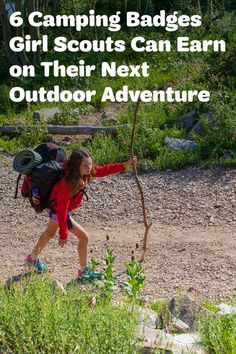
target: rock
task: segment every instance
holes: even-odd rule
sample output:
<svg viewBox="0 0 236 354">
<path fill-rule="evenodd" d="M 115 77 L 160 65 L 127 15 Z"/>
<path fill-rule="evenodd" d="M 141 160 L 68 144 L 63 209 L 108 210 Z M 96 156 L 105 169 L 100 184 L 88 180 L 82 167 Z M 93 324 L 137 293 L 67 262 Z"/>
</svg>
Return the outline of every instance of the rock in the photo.
<svg viewBox="0 0 236 354">
<path fill-rule="evenodd" d="M 211 216 L 209 220 L 210 223 L 214 223 L 214 219 L 215 221 L 214 216 Z"/>
<path fill-rule="evenodd" d="M 200 312 L 204 312 L 203 308 L 194 301 L 190 299 L 186 294 L 181 300 L 174 298 L 170 301 L 169 306 L 169 310 L 174 317 L 176 317 L 188 325 L 191 330 L 197 330 L 197 317 Z"/>
<path fill-rule="evenodd" d="M 151 327 L 139 325 L 138 328 L 138 338 L 142 340 L 142 347 L 146 349 L 161 349 L 170 350 L 175 353 L 182 353 L 190 354 L 188 353 L 201 354 L 205 354 L 205 350 L 201 347 L 200 338 L 198 333 L 178 334 L 173 335 L 165 333 L 165 331 L 161 330 L 155 330 Z"/>
<path fill-rule="evenodd" d="M 179 319 L 178 319 L 174 317 L 172 319 L 172 324 L 173 328 L 179 332 L 186 332 L 190 330 L 189 325 Z"/>
<path fill-rule="evenodd" d="M 217 305 L 217 307 L 219 311 L 219 313 L 218 311 L 219 315 L 228 315 L 236 313 L 236 307 L 233 307 L 227 304 L 222 303 L 222 304 Z"/>
<path fill-rule="evenodd" d="M 202 125 L 200 121 L 197 121 L 193 127 L 192 127 L 191 131 L 187 134 L 186 138 L 188 139 L 192 139 L 193 134 L 203 135 L 204 131 Z"/>
<path fill-rule="evenodd" d="M 141 298 L 141 300 L 144 304 L 148 304 L 149 302 L 150 301 L 148 296 L 147 295 L 143 295 Z M 138 248 L 137 246 L 136 248 Z"/>
<path fill-rule="evenodd" d="M 205 352 L 203 348 L 204 347 L 201 347 L 200 337 L 198 333 L 187 333 L 185 334 L 177 334 L 172 336 L 173 340 L 172 349 L 173 350 L 177 353 L 187 353 L 204 354 Z"/>
<path fill-rule="evenodd" d="M 218 201 L 214 206 L 214 208 L 221 208 L 222 207 L 222 203 L 221 203 Z"/>
<path fill-rule="evenodd" d="M 112 112 L 106 111 L 108 112 L 104 111 L 101 117 L 103 118 L 101 119 L 105 119 L 114 118 L 114 114 Z"/>
<path fill-rule="evenodd" d="M 148 327 L 156 329 L 157 316 L 158 316 L 156 312 L 148 308 L 144 308 L 140 307 L 139 310 L 139 323 L 143 325 L 148 326 Z"/>
<path fill-rule="evenodd" d="M 229 159 L 234 157 L 234 154 L 232 153 L 225 153 L 223 156 L 224 159 Z"/>
<path fill-rule="evenodd" d="M 195 123 L 196 123 L 197 119 L 197 115 L 195 110 L 191 110 L 193 111 L 188 112 L 180 117 L 178 119 L 187 132 L 189 132 Z"/>
<path fill-rule="evenodd" d="M 36 122 L 40 122 L 41 120 L 40 113 L 38 111 L 34 111 L 36 112 L 33 112 L 33 121 Z"/>
<path fill-rule="evenodd" d="M 164 140 L 164 144 L 176 150 L 187 151 L 191 151 L 195 149 L 198 145 L 196 142 L 190 140 L 178 139 L 167 137 Z"/>
<path fill-rule="evenodd" d="M 76 109 L 72 109 L 70 113 L 74 116 L 76 116 L 80 117 L 81 115 L 81 113 L 79 109 L 75 108 Z"/>
<path fill-rule="evenodd" d="M 50 108 L 44 108 L 38 111 L 33 112 L 33 120 L 35 120 L 37 122 L 42 122 L 47 123 L 50 119 L 54 118 L 55 114 L 56 114 L 60 113 L 60 109 L 57 107 L 54 107 Z"/>
<path fill-rule="evenodd" d="M 203 135 L 204 134 L 204 130 L 202 125 L 200 121 L 197 121 L 194 125 L 189 133 L 187 134 L 186 138 L 188 139 L 192 139 L 193 134 Z M 208 120 L 213 121 L 213 112 L 209 111 L 204 114 L 210 119 Z"/>
<path fill-rule="evenodd" d="M 118 125 L 119 123 L 119 122 L 115 117 L 112 117 L 108 118 L 102 119 L 102 125 L 106 125 L 105 126 L 109 125 L 113 126 L 114 125 Z"/>
<path fill-rule="evenodd" d="M 163 307 L 157 317 L 156 326 L 157 329 L 162 329 L 169 328 L 171 327 L 172 319 L 173 316 L 172 315 L 168 308 L 167 304 L 166 306 Z"/>
<path fill-rule="evenodd" d="M 62 141 L 65 142 L 71 142 L 74 140 L 70 137 L 68 136 L 64 136 L 66 137 L 63 137 Z"/>
</svg>

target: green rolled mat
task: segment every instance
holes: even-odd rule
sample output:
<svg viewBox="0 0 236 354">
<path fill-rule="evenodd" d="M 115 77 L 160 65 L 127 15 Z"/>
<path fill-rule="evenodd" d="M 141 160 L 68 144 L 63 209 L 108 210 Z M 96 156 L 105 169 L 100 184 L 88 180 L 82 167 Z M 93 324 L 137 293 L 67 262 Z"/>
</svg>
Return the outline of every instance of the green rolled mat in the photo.
<svg viewBox="0 0 236 354">
<path fill-rule="evenodd" d="M 27 175 L 31 173 L 33 168 L 42 163 L 43 163 L 43 159 L 42 156 L 31 149 L 26 149 L 17 154 L 13 161 L 13 170 L 17 172 L 24 175 Z"/>
</svg>

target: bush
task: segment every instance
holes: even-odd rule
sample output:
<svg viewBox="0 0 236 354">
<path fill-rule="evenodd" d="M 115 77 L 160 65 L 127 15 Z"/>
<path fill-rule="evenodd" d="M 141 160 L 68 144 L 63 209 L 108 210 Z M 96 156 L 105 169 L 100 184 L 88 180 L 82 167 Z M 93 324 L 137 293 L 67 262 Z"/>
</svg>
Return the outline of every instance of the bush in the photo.
<svg viewBox="0 0 236 354">
<path fill-rule="evenodd" d="M 218 104 L 215 108 L 215 113 L 210 117 L 206 115 L 201 115 L 201 122 L 204 129 L 204 136 L 195 136 L 195 139 L 199 141 L 201 150 L 201 154 L 202 158 L 210 158 L 219 159 L 226 154 L 231 154 L 235 153 L 236 139 L 236 128 L 235 113 L 235 109 L 231 108 L 228 104 Z"/>
<path fill-rule="evenodd" d="M 105 298 L 88 291 L 79 291 L 77 286 L 70 285 L 67 289 L 67 293 L 63 294 L 60 288 L 55 285 L 47 275 L 42 277 L 32 274 L 29 278 L 19 284 L 15 284 L 11 286 L 10 290 L 3 287 L 0 288 L 0 348 L 10 353 L 16 352 L 21 353 L 93 353 L 97 354 L 104 353 L 138 353 L 134 346 L 136 323 L 136 316 L 134 312 L 129 312 L 126 305 L 120 305 L 112 306 L 111 302 Z M 96 295 L 96 304 L 91 306 L 91 300 Z"/>
<path fill-rule="evenodd" d="M 199 328 L 201 335 L 201 339 L 204 346 L 207 350 L 207 352 L 214 354 L 236 354 L 236 313 L 231 315 L 223 316 L 216 316 L 214 317 L 210 316 L 206 318 L 202 318 L 199 324 Z"/>
</svg>

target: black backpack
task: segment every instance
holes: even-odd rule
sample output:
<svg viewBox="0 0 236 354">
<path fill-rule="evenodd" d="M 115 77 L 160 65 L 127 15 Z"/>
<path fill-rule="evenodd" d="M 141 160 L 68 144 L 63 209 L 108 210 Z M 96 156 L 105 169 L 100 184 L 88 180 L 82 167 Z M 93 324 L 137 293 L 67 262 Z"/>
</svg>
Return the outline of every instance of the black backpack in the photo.
<svg viewBox="0 0 236 354">
<path fill-rule="evenodd" d="M 64 171 L 62 165 L 66 160 L 66 156 L 63 150 L 57 145 L 53 143 L 43 143 L 33 150 L 28 149 L 23 151 L 16 156 L 13 163 L 13 167 L 15 171 L 20 172 L 18 177 L 15 195 L 15 199 L 17 198 L 19 182 L 22 174 L 26 175 L 21 190 L 22 196 L 29 199 L 31 205 L 35 210 L 37 212 L 42 212 L 45 208 L 49 207 L 48 201 L 53 187 L 64 175 Z"/>
</svg>

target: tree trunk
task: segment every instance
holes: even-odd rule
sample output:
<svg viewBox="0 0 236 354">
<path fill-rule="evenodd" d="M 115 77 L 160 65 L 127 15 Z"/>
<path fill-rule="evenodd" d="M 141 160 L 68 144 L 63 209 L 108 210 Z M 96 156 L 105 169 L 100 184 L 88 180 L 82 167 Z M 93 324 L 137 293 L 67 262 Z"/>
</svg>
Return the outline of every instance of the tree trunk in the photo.
<svg viewBox="0 0 236 354">
<path fill-rule="evenodd" d="M 17 55 L 22 66 L 24 65 L 28 65 L 29 63 L 28 57 L 27 56 L 25 50 L 24 50 Z M 19 12 L 23 13 L 22 8 L 22 1 L 20 0 L 15 0 L 15 11 L 19 11 Z M 23 25 L 21 26 L 16 28 L 16 36 L 18 36 L 23 38 L 24 36 L 24 29 Z"/>
<path fill-rule="evenodd" d="M 223 0 L 221 0 L 221 10 L 224 14 L 225 12 L 225 1 Z"/>
<path fill-rule="evenodd" d="M 212 0 L 208 0 L 207 9 L 207 11 L 209 15 L 213 15 L 213 7 Z"/>
<path fill-rule="evenodd" d="M 35 11 L 38 11 L 39 7 L 38 0 L 28 0 L 27 2 L 28 14 L 29 14 Z M 29 26 L 29 31 L 32 39 L 35 40 L 39 40 L 40 36 L 40 32 L 39 27 Z M 33 53 L 33 63 L 34 65 L 38 65 L 40 61 L 41 54 L 41 50 L 37 50 L 39 51 Z"/>
<path fill-rule="evenodd" d="M 5 6 L 5 2 L 4 0 L 0 0 L 0 21 L 2 25 L 3 37 L 6 54 L 9 61 L 11 65 L 21 65 L 21 63 L 18 58 L 16 54 L 10 49 L 9 44 L 11 37 L 11 28 L 9 22 L 8 15 Z"/>
<path fill-rule="evenodd" d="M 94 30 L 94 39 L 97 40 L 98 40 L 97 33 L 97 28 L 95 23 Z M 96 13 L 96 4 L 97 0 L 93 0 L 92 4 L 92 8 Z"/>
<path fill-rule="evenodd" d="M 153 15 L 153 5 L 152 0 L 146 0 L 146 5 L 145 14 L 152 15 Z"/>
<path fill-rule="evenodd" d="M 124 11 L 126 17 L 127 11 L 128 0 L 124 0 Z"/>
<path fill-rule="evenodd" d="M 142 10 L 141 1 L 142 0 L 137 0 L 136 2 L 136 6 L 137 12 L 141 15 Z"/>
<path fill-rule="evenodd" d="M 58 15 L 59 13 L 59 0 L 52 0 L 52 13 L 54 17 Z"/>
<path fill-rule="evenodd" d="M 196 11 L 201 12 L 201 9 L 200 0 L 193 0 L 192 2 L 194 7 Z"/>
<path fill-rule="evenodd" d="M 49 134 L 72 135 L 93 135 L 97 133 L 104 133 L 113 135 L 117 135 L 118 129 L 123 128 L 125 129 L 129 127 L 126 123 L 125 125 L 109 126 L 105 127 L 85 126 L 68 126 L 52 125 L 48 125 L 46 128 Z M 6 134 L 13 134 L 21 132 L 27 130 L 25 131 L 30 131 L 39 129 L 40 127 L 38 126 L 28 126 L 24 127 L 20 126 L 16 127 L 17 126 L 2 126 L 4 127 L 0 127 L 0 132 Z M 43 129 L 45 129 L 45 127 L 41 127 Z"/>
</svg>

